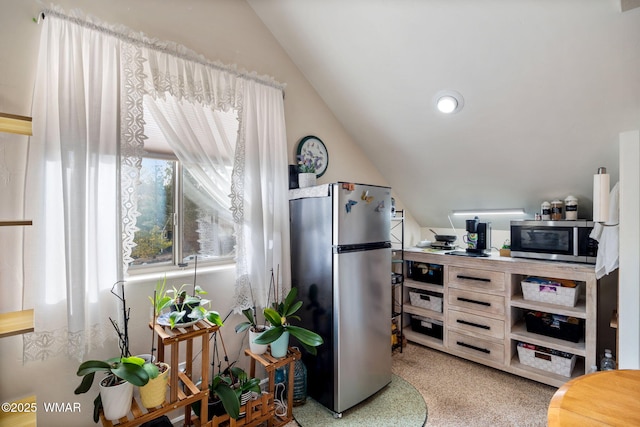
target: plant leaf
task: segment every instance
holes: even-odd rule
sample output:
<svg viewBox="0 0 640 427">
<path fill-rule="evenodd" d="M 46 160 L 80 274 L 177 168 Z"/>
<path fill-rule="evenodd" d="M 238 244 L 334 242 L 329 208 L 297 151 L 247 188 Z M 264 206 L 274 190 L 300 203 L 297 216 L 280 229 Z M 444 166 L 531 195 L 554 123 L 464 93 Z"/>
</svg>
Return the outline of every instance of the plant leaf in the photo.
<svg viewBox="0 0 640 427">
<path fill-rule="evenodd" d="M 84 361 L 78 368 L 77 373 L 78 376 L 84 376 L 90 373 L 101 371 L 109 371 L 113 365 L 105 361 L 95 360 Z"/>
<path fill-rule="evenodd" d="M 240 410 L 240 403 L 233 389 L 228 386 L 217 387 L 214 392 L 219 396 L 225 410 L 230 417 L 234 419 L 238 419 Z"/>
<path fill-rule="evenodd" d="M 210 311 L 208 312 L 207 313 L 206 318 L 209 322 L 218 326 L 223 326 L 223 321 L 218 312 L 214 311 Z"/>
<path fill-rule="evenodd" d="M 123 379 L 139 387 L 145 385 L 149 380 L 149 376 L 145 370 L 140 366 L 136 364 L 128 363 L 123 363 L 110 371 L 118 377 Z"/>
<path fill-rule="evenodd" d="M 180 321 L 184 316 L 186 312 L 187 311 L 182 311 L 178 312 L 176 311 L 171 313 L 169 317 L 170 325 L 171 328 L 174 328 L 176 323 L 179 323 Z"/>
<path fill-rule="evenodd" d="M 251 326 L 251 323 L 247 322 L 243 322 L 235 326 L 235 329 L 236 333 L 244 332 L 246 330 Z"/>
<path fill-rule="evenodd" d="M 94 400 L 94 404 L 93 419 L 95 423 L 97 423 L 101 420 L 99 420 L 100 409 L 101 411 L 103 404 L 102 406 L 101 397 L 99 393 L 98 395 Z"/>
<path fill-rule="evenodd" d="M 291 288 L 283 304 L 283 306 L 281 312 L 282 313 L 288 313 L 291 306 L 295 300 L 297 296 L 297 292 L 298 292 L 297 288 Z M 286 314 L 285 315 L 286 318 Z"/>
<path fill-rule="evenodd" d="M 324 342 L 321 336 L 316 333 L 311 331 L 307 329 L 296 326 L 289 325 L 287 328 L 291 335 L 295 337 L 304 344 L 315 347 L 320 345 Z"/>
<path fill-rule="evenodd" d="M 86 374 L 83 378 L 81 384 L 74 390 L 74 394 L 81 394 L 87 392 L 91 387 L 93 383 L 95 375 L 95 372 L 93 372 Z"/>
<path fill-rule="evenodd" d="M 288 318 L 289 317 L 296 312 L 302 307 L 302 301 L 298 301 L 292 306 L 288 308 L 288 309 L 284 315 L 284 316 Z"/>
<path fill-rule="evenodd" d="M 154 363 L 146 363 L 143 365 L 143 369 L 147 372 L 149 379 L 152 379 L 157 378 L 160 372 L 158 366 Z"/>
<path fill-rule="evenodd" d="M 194 289 L 196 295 L 197 294 L 207 294 L 208 292 L 204 290 L 198 285 L 196 285 Z"/>
<path fill-rule="evenodd" d="M 253 316 L 253 310 L 252 308 L 249 308 L 242 310 L 243 315 L 245 316 L 251 325 L 255 325 L 255 320 Z"/>
<path fill-rule="evenodd" d="M 282 335 L 285 330 L 284 326 L 275 326 L 262 333 L 259 337 L 254 340 L 254 343 L 262 345 L 269 344 L 275 341 Z"/>
<path fill-rule="evenodd" d="M 282 319 L 280 314 L 275 310 L 271 308 L 265 308 L 264 311 L 264 315 L 267 321 L 273 326 L 281 326 L 282 324 Z"/>
<path fill-rule="evenodd" d="M 143 366 L 145 364 L 145 360 L 144 359 L 137 356 L 129 356 L 131 357 L 126 357 L 122 358 L 121 362 L 124 363 L 129 363 L 134 364 L 139 366 Z"/>
</svg>

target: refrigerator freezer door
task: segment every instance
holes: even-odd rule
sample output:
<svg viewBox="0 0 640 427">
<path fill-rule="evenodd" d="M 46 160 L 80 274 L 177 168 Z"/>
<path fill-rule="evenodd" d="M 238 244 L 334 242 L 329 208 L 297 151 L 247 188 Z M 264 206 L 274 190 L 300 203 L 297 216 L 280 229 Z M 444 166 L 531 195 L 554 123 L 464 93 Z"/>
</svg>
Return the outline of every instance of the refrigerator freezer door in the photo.
<svg viewBox="0 0 640 427">
<path fill-rule="evenodd" d="M 353 190 L 344 189 L 341 183 L 335 183 L 332 189 L 334 197 L 334 216 L 337 220 L 334 225 L 333 234 L 334 245 L 343 245 L 362 244 L 378 242 L 385 242 L 390 240 L 391 198 L 391 188 L 385 187 L 356 184 Z"/>
<path fill-rule="evenodd" d="M 391 265 L 391 248 L 372 250 L 334 254 L 334 323 L 335 345 L 333 349 L 335 361 L 334 407 L 329 409 L 339 413 L 361 402 L 391 382 L 391 354 L 390 345 L 391 293 L 389 275 L 389 265 Z"/>
</svg>

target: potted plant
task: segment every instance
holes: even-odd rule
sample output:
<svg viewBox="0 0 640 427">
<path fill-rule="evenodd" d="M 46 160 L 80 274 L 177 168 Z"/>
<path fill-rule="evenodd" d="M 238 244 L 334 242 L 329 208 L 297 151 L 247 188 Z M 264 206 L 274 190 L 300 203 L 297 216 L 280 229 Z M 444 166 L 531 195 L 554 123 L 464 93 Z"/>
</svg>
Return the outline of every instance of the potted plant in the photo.
<svg viewBox="0 0 640 427">
<path fill-rule="evenodd" d="M 215 375 L 209 385 L 208 415 L 209 421 L 215 416 L 221 416 L 227 413 L 230 418 L 237 419 L 241 417 L 244 413 L 240 413 L 241 406 L 246 404 L 249 400 L 252 392 L 260 393 L 259 379 L 255 378 L 250 378 L 245 371 L 237 367 L 229 367 L 222 372 Z M 198 401 L 193 404 L 195 414 L 200 414 L 200 402 Z"/>
<path fill-rule="evenodd" d="M 144 358 L 134 357 L 116 357 L 104 361 L 98 360 L 89 360 L 82 363 L 77 370 L 77 375 L 83 377 L 81 384 L 75 389 L 74 394 L 86 393 L 92 386 L 96 372 L 104 372 L 108 374 L 99 382 L 100 393 L 94 401 L 94 422 L 99 422 L 99 410 L 103 407 L 105 419 L 116 420 L 127 415 L 131 406 L 133 390 L 133 386 L 144 386 L 149 380 L 149 375 L 143 367 L 145 363 Z"/>
<path fill-rule="evenodd" d="M 236 333 L 245 332 L 248 328 L 249 332 L 249 338 L 250 350 L 255 354 L 264 354 L 269 346 L 266 344 L 258 344 L 254 341 L 268 329 L 266 325 L 258 325 L 256 321 L 255 311 L 255 307 L 242 310 L 242 313 L 247 320 L 235 326 Z"/>
<path fill-rule="evenodd" d="M 161 315 L 163 310 L 170 308 L 171 310 L 167 317 L 170 327 L 174 328 L 178 325 L 205 319 L 215 325 L 222 326 L 222 319 L 217 311 L 209 310 L 205 307 L 210 306 L 210 301 L 200 297 L 208 293 L 199 286 L 194 285 L 192 295 L 188 295 L 186 287 L 190 284 L 184 284 L 177 288 L 175 286 L 171 289 L 166 289 L 166 277 L 157 283 L 153 298 L 149 297 L 154 309 L 154 317 Z"/>
<path fill-rule="evenodd" d="M 254 341 L 258 344 L 271 344 L 271 355 L 274 357 L 284 357 L 287 353 L 289 338 L 289 334 L 298 339 L 304 348 L 311 354 L 317 354 L 316 347 L 323 343 L 323 339 L 316 333 L 304 328 L 289 324 L 292 319 L 300 320 L 300 317 L 294 314 L 302 307 L 302 301 L 295 301 L 297 296 L 297 288 L 292 288 L 283 302 L 273 304 L 273 308 L 265 308 L 264 313 L 265 319 L 271 324 L 271 328 L 263 333 L 260 337 Z"/>
<path fill-rule="evenodd" d="M 142 405 L 146 408 L 154 408 L 160 406 L 165 402 L 166 396 L 167 384 L 169 379 L 170 365 L 164 362 L 145 362 L 143 367 L 149 376 L 149 381 L 144 385 L 139 388 Z"/>
<path fill-rule="evenodd" d="M 297 156 L 299 173 L 298 176 L 298 183 L 300 188 L 310 187 L 315 185 L 317 176 L 315 171 L 320 167 L 321 157 L 309 151 L 305 151 Z"/>
<path fill-rule="evenodd" d="M 124 293 L 124 282 L 116 282 L 113 286 L 111 292 L 122 302 L 123 324 L 122 330 L 112 318 L 108 318 L 119 336 L 120 357 L 116 357 L 106 360 L 89 360 L 82 363 L 77 370 L 77 375 L 83 377 L 80 385 L 74 390 L 75 395 L 85 393 L 92 387 L 96 372 L 103 372 L 107 374 L 99 383 L 100 392 L 94 401 L 93 421 L 98 423 L 100 410 L 103 409 L 105 418 L 109 420 L 116 420 L 127 415 L 131 407 L 133 391 L 133 386 L 144 386 L 149 380 L 149 374 L 143 367 L 146 361 L 139 357 L 131 357 L 129 351 L 128 326 L 129 314 Z M 117 294 L 114 290 L 118 284 L 122 285 L 121 295 Z"/>
<path fill-rule="evenodd" d="M 154 345 L 156 336 L 155 328 L 158 314 L 158 308 L 168 304 L 166 295 L 163 296 L 166 282 L 166 277 L 160 289 L 157 283 L 153 298 L 150 297 L 154 311 L 153 316 L 153 324 L 151 330 L 152 339 L 151 340 L 151 352 L 148 359 L 143 366 L 149 377 L 149 382 L 140 388 L 140 395 L 143 406 L 147 408 L 154 408 L 161 405 L 165 402 L 166 396 L 167 384 L 169 379 L 170 365 L 164 362 L 156 362 L 154 354 L 156 349 Z"/>
<path fill-rule="evenodd" d="M 240 406 L 246 405 L 251 398 L 252 394 L 261 392 L 260 385 L 260 380 L 257 378 L 250 378 L 245 371 L 237 367 L 233 367 L 231 370 L 236 381 L 233 386 L 233 388 L 239 401 Z M 244 415 L 244 413 L 240 413 L 240 417 Z"/>
</svg>

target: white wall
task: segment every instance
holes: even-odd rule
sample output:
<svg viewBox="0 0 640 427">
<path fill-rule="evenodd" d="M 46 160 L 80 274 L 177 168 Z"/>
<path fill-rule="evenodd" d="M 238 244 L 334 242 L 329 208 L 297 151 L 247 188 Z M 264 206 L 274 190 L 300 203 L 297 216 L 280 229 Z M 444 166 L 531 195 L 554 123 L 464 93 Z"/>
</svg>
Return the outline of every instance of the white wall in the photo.
<svg viewBox="0 0 640 427">
<path fill-rule="evenodd" d="M 55 3 L 68 12 L 76 8 L 110 24 L 121 24 L 160 39 L 180 43 L 210 59 L 271 76 L 287 85 L 285 92 L 285 110 L 290 163 L 294 162 L 297 142 L 310 133 L 324 140 L 330 154 L 329 168 L 319 183 L 333 182 L 338 180 L 383 185 L 388 184 L 360 150 L 248 5 L 244 1 L 234 0 L 161 2 L 153 0 L 126 1 L 60 0 Z M 79 396 L 72 395 L 80 380 L 75 374 L 79 362 L 65 356 L 22 365 L 22 340 L 19 336 L 0 339 L 0 400 L 5 401 L 35 393 L 39 402 L 81 402 L 82 414 L 47 414 L 40 408 L 38 424 L 49 427 L 63 426 L 67 427 L 92 425 L 91 416 L 95 391 Z M 41 25 L 32 22 L 42 6 L 39 2 L 26 2 L 22 0 L 2 0 L 0 22 L 0 112 L 29 116 Z M 18 219 L 23 217 L 23 186 L 26 164 L 27 137 L 0 133 L 0 218 Z M 21 309 L 22 263 L 21 233 L 19 229 L 2 227 L 0 235 L 0 312 Z M 151 337 L 147 324 L 149 317 L 149 300 L 156 278 L 149 277 L 143 280 L 132 280 L 127 283 L 127 297 L 131 310 L 131 350 L 137 353 L 148 353 Z M 198 282 L 208 291 L 214 306 L 224 317 L 229 311 L 234 281 L 234 271 L 233 266 L 200 274 Z M 242 317 L 234 315 L 221 330 L 231 360 L 237 359 L 242 349 L 241 337 L 235 335 L 233 327 Z M 116 341 L 112 339 L 88 356 L 92 358 L 111 358 L 118 351 Z M 186 276 L 171 278 L 177 282 L 192 282 L 191 273 L 186 271 Z"/>
<path fill-rule="evenodd" d="M 620 368 L 629 369 L 640 369 L 640 263 L 640 220 L 638 214 L 640 206 L 640 133 L 638 130 L 620 133 L 620 230 L 619 289 L 618 330 L 619 349 L 618 360 Z"/>
</svg>

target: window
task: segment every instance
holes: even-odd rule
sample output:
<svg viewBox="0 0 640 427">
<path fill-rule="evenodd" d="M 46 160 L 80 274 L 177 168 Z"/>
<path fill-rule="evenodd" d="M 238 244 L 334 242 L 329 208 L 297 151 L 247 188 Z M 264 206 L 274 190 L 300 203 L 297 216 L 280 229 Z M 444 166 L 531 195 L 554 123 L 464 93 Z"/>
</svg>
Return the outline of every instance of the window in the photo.
<svg viewBox="0 0 640 427">
<path fill-rule="evenodd" d="M 176 211 L 175 194 L 176 182 L 175 178 L 177 165 L 176 161 L 145 157 L 142 161 L 142 167 L 140 173 L 140 182 L 138 190 L 138 208 L 140 215 L 137 219 L 138 230 L 135 234 L 134 241 L 136 245 L 132 250 L 133 266 L 169 262 L 173 262 L 174 236 L 174 215 Z"/>
<path fill-rule="evenodd" d="M 235 252 L 234 228 L 229 199 L 233 154 L 238 126 L 237 113 L 216 111 L 184 101 L 178 102 L 168 96 L 166 100 L 145 99 L 145 149 L 148 154 L 143 158 L 138 191 L 138 210 L 140 214 L 135 225 L 139 228 L 135 235 L 131 267 L 165 264 L 179 265 L 194 260 L 197 255 L 199 261 L 227 261 L 233 259 Z M 190 140 L 196 144 L 183 143 L 185 139 Z M 194 155 L 193 150 L 203 150 Z M 171 142 L 179 140 L 179 146 Z"/>
</svg>

